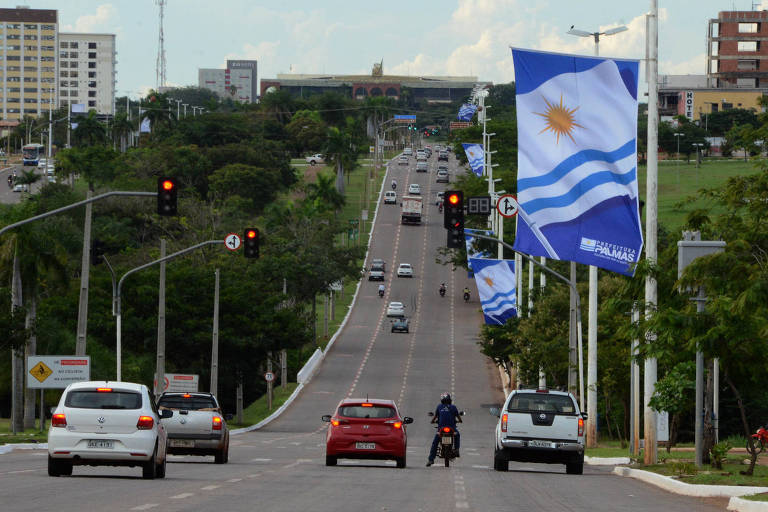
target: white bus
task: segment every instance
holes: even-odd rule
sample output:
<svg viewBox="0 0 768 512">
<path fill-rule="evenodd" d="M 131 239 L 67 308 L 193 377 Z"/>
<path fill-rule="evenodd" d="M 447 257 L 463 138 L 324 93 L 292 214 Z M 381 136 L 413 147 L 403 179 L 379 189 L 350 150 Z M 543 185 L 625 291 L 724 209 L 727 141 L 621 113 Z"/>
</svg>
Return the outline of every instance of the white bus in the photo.
<svg viewBox="0 0 768 512">
<path fill-rule="evenodd" d="M 22 149 L 23 163 L 24 166 L 37 166 L 39 162 L 40 157 L 44 155 L 44 146 L 41 144 L 34 144 L 30 144 L 24 145 Z"/>
</svg>

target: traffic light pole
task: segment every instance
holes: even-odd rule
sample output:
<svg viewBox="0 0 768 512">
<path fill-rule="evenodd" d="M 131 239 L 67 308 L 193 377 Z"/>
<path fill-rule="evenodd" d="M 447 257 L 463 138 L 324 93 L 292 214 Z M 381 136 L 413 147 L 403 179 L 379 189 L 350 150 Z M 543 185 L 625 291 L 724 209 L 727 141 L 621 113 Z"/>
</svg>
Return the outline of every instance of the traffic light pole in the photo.
<svg viewBox="0 0 768 512">
<path fill-rule="evenodd" d="M 116 288 L 116 295 L 114 299 L 116 318 L 116 356 L 117 360 L 116 377 L 116 381 L 121 381 L 121 322 L 122 318 L 121 297 L 121 290 L 124 280 L 130 275 L 147 268 L 176 258 L 177 257 L 207 245 L 224 244 L 225 240 L 209 240 L 189 247 L 130 270 L 121 277 Z"/>
<path fill-rule="evenodd" d="M 583 371 L 583 351 L 582 328 L 580 297 L 574 283 L 569 279 L 547 266 L 540 263 L 533 257 L 519 251 L 515 251 L 513 247 L 502 240 L 479 233 L 473 233 L 474 237 L 491 241 L 501 245 L 524 258 L 541 269 L 555 276 L 562 281 L 566 283 L 573 292 L 576 300 L 576 327 L 578 343 L 579 358 L 579 405 L 582 412 L 584 412 L 584 394 Z M 520 270 L 516 268 L 516 273 Z"/>
</svg>

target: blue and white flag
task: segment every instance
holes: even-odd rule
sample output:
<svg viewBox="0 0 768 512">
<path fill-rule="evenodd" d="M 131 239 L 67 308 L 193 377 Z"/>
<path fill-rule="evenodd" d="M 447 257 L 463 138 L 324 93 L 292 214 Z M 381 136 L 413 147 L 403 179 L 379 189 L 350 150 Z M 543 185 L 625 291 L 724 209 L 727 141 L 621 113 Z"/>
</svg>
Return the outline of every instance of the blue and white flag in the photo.
<svg viewBox="0 0 768 512">
<path fill-rule="evenodd" d="M 468 277 L 473 278 L 472 258 L 488 258 L 492 255 L 485 251 L 479 250 L 475 245 L 476 238 L 472 235 L 476 233 L 484 234 L 487 236 L 493 236 L 493 230 L 478 230 L 465 227 L 464 232 L 468 265 Z"/>
<path fill-rule="evenodd" d="M 462 144 L 470 166 L 472 170 L 478 177 L 482 177 L 484 170 L 484 152 L 481 144 L 471 143 L 472 144 L 464 143 Z"/>
<path fill-rule="evenodd" d="M 514 267 L 514 261 L 491 259 L 478 259 L 470 260 L 475 273 L 475 280 L 485 319 L 486 324 L 495 325 L 503 325 L 510 318 L 517 316 L 516 299 L 516 283 Z"/>
<path fill-rule="evenodd" d="M 151 133 L 151 122 L 149 118 L 144 118 L 141 123 L 140 126 L 140 133 Z"/>
<path fill-rule="evenodd" d="M 626 275 L 634 275 L 634 265 L 639 259 L 643 244 L 638 205 L 637 156 L 636 152 L 638 61 L 577 56 L 513 49 L 515 72 L 518 137 L 518 177 L 517 196 L 520 218 L 514 248 L 524 253 L 592 265 Z"/>
<path fill-rule="evenodd" d="M 457 116 L 457 120 L 462 121 L 471 121 L 472 118 L 477 110 L 477 106 L 473 104 L 463 104 L 460 108 Z"/>
</svg>

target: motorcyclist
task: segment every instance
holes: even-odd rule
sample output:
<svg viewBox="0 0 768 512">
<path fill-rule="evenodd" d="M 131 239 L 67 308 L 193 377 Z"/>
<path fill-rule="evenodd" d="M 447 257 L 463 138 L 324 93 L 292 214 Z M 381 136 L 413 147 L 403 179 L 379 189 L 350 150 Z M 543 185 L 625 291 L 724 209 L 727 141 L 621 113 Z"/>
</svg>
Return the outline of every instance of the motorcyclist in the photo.
<svg viewBox="0 0 768 512">
<path fill-rule="evenodd" d="M 462 422 L 459 410 L 456 406 L 452 404 L 452 398 L 450 394 L 446 392 L 441 395 L 441 403 L 437 406 L 433 417 L 431 423 L 438 423 L 438 432 L 436 433 L 432 443 L 428 459 L 426 466 L 429 467 L 434 463 L 440 438 L 439 431 L 444 427 L 448 427 L 452 428 L 454 432 L 455 448 L 455 455 L 459 458 L 460 438 L 460 434 L 455 425 Z"/>
<path fill-rule="evenodd" d="M 445 295 L 446 289 L 445 283 L 441 283 L 439 290 L 440 295 L 443 296 Z"/>
<path fill-rule="evenodd" d="M 463 291 L 463 293 L 464 297 L 468 298 L 470 295 L 470 291 L 468 287 L 465 287 Z"/>
<path fill-rule="evenodd" d="M 380 297 L 384 297 L 383 296 L 385 292 L 385 286 L 382 284 L 380 284 L 378 288 L 378 293 Z"/>
<path fill-rule="evenodd" d="M 394 178 L 391 183 L 391 187 L 394 191 L 395 190 L 397 186 L 397 182 Z"/>
</svg>

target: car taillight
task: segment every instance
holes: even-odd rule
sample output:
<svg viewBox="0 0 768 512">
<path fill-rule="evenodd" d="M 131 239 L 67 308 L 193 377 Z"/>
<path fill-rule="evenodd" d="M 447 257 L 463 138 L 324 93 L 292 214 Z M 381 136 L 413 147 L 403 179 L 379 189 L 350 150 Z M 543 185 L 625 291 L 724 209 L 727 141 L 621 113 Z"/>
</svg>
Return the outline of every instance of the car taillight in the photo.
<svg viewBox="0 0 768 512">
<path fill-rule="evenodd" d="M 580 417 L 579 419 L 578 417 L 578 436 L 580 437 L 584 435 L 584 419 Z"/>
<path fill-rule="evenodd" d="M 340 425 L 340 421 L 336 419 L 332 419 L 331 422 L 331 424 L 335 427 L 339 426 Z"/>
<path fill-rule="evenodd" d="M 57 413 L 59 414 L 54 414 L 52 417 L 51 426 L 54 427 L 66 427 L 67 425 L 66 418 L 65 414 L 61 413 Z"/>
<path fill-rule="evenodd" d="M 212 419 L 212 429 L 215 430 L 221 430 L 222 428 L 222 418 L 215 415 Z"/>
<path fill-rule="evenodd" d="M 501 422 L 501 431 L 503 432 L 507 432 L 507 428 L 508 414 L 506 414 L 506 413 L 502 415 Z"/>
<path fill-rule="evenodd" d="M 154 419 L 150 416 L 140 416 L 137 423 L 137 429 L 144 430 L 152 429 L 154 425 Z"/>
</svg>

